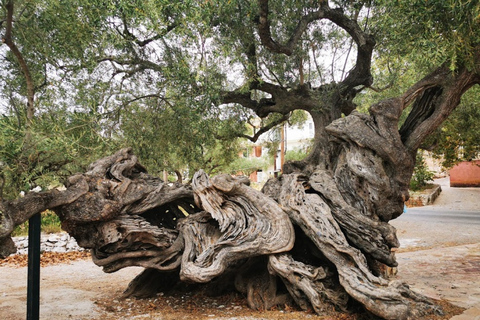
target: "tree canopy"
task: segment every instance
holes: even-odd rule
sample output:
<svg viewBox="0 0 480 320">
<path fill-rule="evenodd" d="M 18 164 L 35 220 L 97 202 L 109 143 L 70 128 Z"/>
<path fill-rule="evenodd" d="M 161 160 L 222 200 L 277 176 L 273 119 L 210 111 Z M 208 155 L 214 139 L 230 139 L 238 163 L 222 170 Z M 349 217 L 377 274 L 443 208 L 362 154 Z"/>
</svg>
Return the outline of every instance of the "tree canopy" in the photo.
<svg viewBox="0 0 480 320">
<path fill-rule="evenodd" d="M 204 168 L 216 168 L 233 160 L 236 151 L 230 141 L 239 136 L 248 137 L 248 124 L 255 117 L 262 117 L 261 125 L 249 139 L 255 140 L 263 133 L 288 119 L 294 109 L 314 110 L 306 99 L 301 102 L 295 100 L 289 90 L 300 92 L 303 85 L 326 90 L 335 83 L 344 105 L 338 112 L 349 114 L 355 107 L 351 100 L 357 93 L 395 83 L 385 96 L 398 94 L 434 68 L 445 64 L 454 72 L 463 66 L 477 69 L 479 7 L 474 1 L 419 1 L 408 3 L 385 1 L 333 2 L 295 1 L 179 1 L 70 1 L 6 1 L 2 2 L 3 58 L 1 77 L 4 114 L 27 119 L 34 113 L 37 121 L 58 120 L 56 136 L 67 130 L 61 119 L 72 122 L 82 113 L 86 121 L 95 124 L 98 137 L 90 141 L 84 139 L 73 144 L 83 148 L 107 151 L 136 142 L 134 148 L 154 168 L 163 168 L 171 171 Z M 373 60 L 383 73 L 374 79 L 368 71 Z M 85 137 L 93 126 L 80 124 L 75 130 Z M 35 105 L 28 108 L 23 107 L 23 102 L 35 98 Z M 67 139 L 58 139 L 58 143 L 72 145 Z"/>
<path fill-rule="evenodd" d="M 478 70 L 478 56 L 479 34 L 476 28 L 480 21 L 480 6 L 474 1 L 417 1 L 409 3 L 379 1 L 375 9 L 377 13 L 372 18 L 377 40 L 377 55 L 373 66 L 375 82 L 372 90 L 365 92 L 357 98 L 360 105 L 367 106 L 380 100 L 400 95 L 421 78 L 422 75 L 427 74 L 433 69 L 443 64 L 454 72 L 463 66 L 473 70 Z M 463 96 L 459 108 L 455 109 L 450 117 L 426 139 L 421 146 L 443 160 L 443 164 L 447 169 L 459 161 L 475 159 L 478 155 L 478 146 L 477 131 L 471 123 L 479 121 L 477 112 L 479 104 L 478 87 L 474 88 Z M 404 122 L 411 108 L 408 108 L 402 117 Z"/>
</svg>

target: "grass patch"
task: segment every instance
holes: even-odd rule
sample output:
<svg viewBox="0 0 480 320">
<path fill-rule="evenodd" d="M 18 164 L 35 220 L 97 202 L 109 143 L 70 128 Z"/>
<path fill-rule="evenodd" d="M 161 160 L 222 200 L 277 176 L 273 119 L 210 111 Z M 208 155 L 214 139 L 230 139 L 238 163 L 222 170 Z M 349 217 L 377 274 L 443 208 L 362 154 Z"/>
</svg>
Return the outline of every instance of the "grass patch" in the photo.
<svg viewBox="0 0 480 320">
<path fill-rule="evenodd" d="M 62 232 L 60 219 L 58 217 L 52 210 L 47 210 L 41 213 L 41 231 L 45 233 L 57 233 Z M 12 233 L 12 236 L 28 236 L 28 221 L 16 227 Z"/>
</svg>

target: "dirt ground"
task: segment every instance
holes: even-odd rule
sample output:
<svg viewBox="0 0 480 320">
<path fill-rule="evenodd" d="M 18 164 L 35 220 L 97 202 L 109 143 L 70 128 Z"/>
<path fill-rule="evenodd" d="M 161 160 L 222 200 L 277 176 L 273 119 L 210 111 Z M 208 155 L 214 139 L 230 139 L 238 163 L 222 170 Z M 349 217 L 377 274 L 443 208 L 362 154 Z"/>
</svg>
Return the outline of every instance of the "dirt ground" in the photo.
<svg viewBox="0 0 480 320">
<path fill-rule="evenodd" d="M 213 298 L 189 292 L 181 292 L 170 295 L 159 295 L 155 298 L 139 300 L 133 299 L 120 300 L 120 296 L 131 279 L 143 269 L 141 268 L 129 268 L 121 270 L 113 274 L 105 274 L 89 260 L 81 259 L 66 263 L 44 266 L 41 271 L 41 304 L 40 309 L 41 319 L 110 319 L 114 320 L 125 319 L 151 319 L 174 320 L 180 319 L 253 320 L 273 319 L 352 320 L 369 319 L 335 312 L 331 310 L 330 314 L 325 316 L 318 316 L 312 313 L 308 313 L 288 307 L 284 307 L 271 311 L 254 311 L 248 308 L 245 298 L 238 294 L 232 294 Z M 0 319 L 7 320 L 14 320 L 25 319 L 26 311 L 26 287 L 27 267 L 3 266 L 0 269 Z M 422 287 L 431 285 L 410 277 L 409 280 Z M 461 313 L 463 308 L 452 309 L 453 314 Z M 438 295 L 434 298 L 443 298 Z"/>
<path fill-rule="evenodd" d="M 130 299 L 122 300 L 118 299 L 128 283 L 143 269 L 135 267 L 123 269 L 113 274 L 106 274 L 89 259 L 75 259 L 67 257 L 66 261 L 50 263 L 41 268 L 41 319 L 206 319 L 239 320 L 282 319 L 361 319 L 343 314 L 335 313 L 325 316 L 319 316 L 285 307 L 272 311 L 259 312 L 248 309 L 244 297 L 232 294 L 227 296 L 212 298 L 187 292 L 170 295 L 159 295 L 155 298 L 140 300 Z M 465 309 L 480 308 L 480 225 L 454 225 L 450 226 L 394 221 L 402 248 L 397 254 L 399 266 L 396 278 L 407 282 L 414 289 L 435 299 L 443 299 L 457 306 L 450 315 L 460 313 Z M 15 263 L 0 265 L 0 319 L 9 320 L 26 319 L 26 295 L 27 269 L 17 256 Z M 476 211 L 480 203 L 480 189 L 462 190 L 459 195 L 456 189 L 445 188 L 437 202 L 448 205 L 455 204 L 452 208 Z M 475 314 L 464 319 L 477 319 Z M 53 256 L 44 259 L 54 260 Z"/>
</svg>

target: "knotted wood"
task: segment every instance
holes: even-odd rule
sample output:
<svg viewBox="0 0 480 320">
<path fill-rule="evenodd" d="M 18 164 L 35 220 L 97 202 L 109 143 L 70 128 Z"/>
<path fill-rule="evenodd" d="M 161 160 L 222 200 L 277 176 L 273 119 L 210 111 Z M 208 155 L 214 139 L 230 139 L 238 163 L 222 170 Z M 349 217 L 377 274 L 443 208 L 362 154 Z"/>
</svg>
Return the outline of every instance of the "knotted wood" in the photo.
<svg viewBox="0 0 480 320">
<path fill-rule="evenodd" d="M 195 174 L 192 184 L 197 206 L 202 208 L 207 212 L 185 220 L 181 227 L 185 241 L 185 252 L 182 259 L 181 278 L 197 282 L 206 282 L 221 274 L 231 262 L 249 257 L 288 251 L 294 246 L 294 234 L 293 227 L 287 215 L 274 200 L 267 197 L 260 192 L 246 186 L 240 180 L 233 178 L 229 175 L 220 175 L 210 180 L 203 170 Z"/>
<path fill-rule="evenodd" d="M 334 215 L 320 193 L 305 193 L 305 189 L 309 187 L 309 182 L 305 176 L 291 174 L 282 176 L 280 192 L 278 199 L 279 203 L 285 208 L 291 220 L 301 228 L 323 254 L 328 261 L 334 264 L 338 273 L 339 282 L 349 296 L 362 304 L 370 311 L 387 319 L 404 319 L 422 316 L 430 312 L 434 305 L 429 300 L 414 293 L 404 284 L 395 282 L 390 283 L 385 279 L 375 276 L 370 269 L 363 253 L 350 245 Z M 270 265 L 273 271 L 279 270 L 279 274 L 297 289 L 302 291 L 317 312 L 322 309 L 323 305 L 318 296 L 318 292 L 324 292 L 324 290 L 312 289 L 315 285 L 315 280 L 325 278 L 325 274 L 321 268 L 314 269 L 310 266 L 294 266 L 309 276 L 293 280 L 282 268 L 279 258 L 270 258 Z M 293 270 L 292 262 L 283 257 L 284 262 L 289 268 L 283 267 L 287 270 Z M 331 201 L 331 193 L 336 190 L 329 190 Z M 294 298 L 299 294 L 293 294 Z"/>
</svg>

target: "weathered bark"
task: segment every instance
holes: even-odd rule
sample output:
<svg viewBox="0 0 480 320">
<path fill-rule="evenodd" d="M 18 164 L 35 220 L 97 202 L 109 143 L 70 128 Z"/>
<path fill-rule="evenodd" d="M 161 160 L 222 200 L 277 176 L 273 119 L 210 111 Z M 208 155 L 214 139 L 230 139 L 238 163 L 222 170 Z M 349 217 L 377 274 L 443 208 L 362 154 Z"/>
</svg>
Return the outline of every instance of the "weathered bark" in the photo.
<svg viewBox="0 0 480 320">
<path fill-rule="evenodd" d="M 260 192 L 246 186 L 228 175 L 220 175 L 211 180 L 201 171 L 195 174 L 192 185 L 197 206 L 203 208 L 206 212 L 202 214 L 198 214 L 181 222 L 181 228 L 185 242 L 185 252 L 183 256 L 180 275 L 182 279 L 198 282 L 207 282 L 219 275 L 234 261 L 254 256 L 276 253 L 290 250 L 294 243 L 294 236 L 293 227 L 284 211 L 278 205 L 275 201 L 266 197 Z"/>
<path fill-rule="evenodd" d="M 408 185 L 413 170 L 416 148 L 427 132 L 423 124 L 430 121 L 433 126 L 438 126 L 464 91 L 479 81 L 479 77 L 468 73 L 446 74 L 437 70 L 434 75 L 425 78 L 404 96 L 383 101 L 370 107 L 370 114 L 362 114 L 354 111 L 344 117 L 330 106 L 343 106 L 348 103 L 339 93 L 338 85 L 320 90 L 304 87 L 290 91 L 264 84 L 258 85 L 272 92 L 272 101 L 284 97 L 276 107 L 306 100 L 305 109 L 317 101 L 318 108 L 311 110 L 316 125 L 315 148 L 306 160 L 285 166 L 283 176 L 269 181 L 261 192 L 248 187 L 245 179 L 222 175 L 210 179 L 202 170 L 196 173 L 191 185 L 178 183 L 170 184 L 148 174 L 129 148 L 91 164 L 86 173 L 73 175 L 66 184 L 66 190 L 27 194 L 24 198 L 0 202 L 0 254 L 3 258 L 14 250 L 10 235 L 14 227 L 39 212 L 49 208 L 57 213 L 65 230 L 75 237 L 81 246 L 91 249 L 93 261 L 108 273 L 130 266 L 142 266 L 147 270 L 132 282 L 125 295 L 142 297 L 167 288 L 166 279 L 200 283 L 224 281 L 224 288 L 235 287 L 246 295 L 249 305 L 256 309 L 265 309 L 286 301 L 289 296 L 302 308 L 322 313 L 330 304 L 345 310 L 355 301 L 374 314 L 387 319 L 418 318 L 437 310 L 431 301 L 411 291 L 405 284 L 389 281 L 381 277 L 383 267 L 397 265 L 392 249 L 399 246 L 395 230 L 388 222 L 402 214 L 404 201 L 408 200 Z M 398 131 L 398 122 L 406 103 L 413 102 L 413 115 Z M 257 112 L 271 112 L 266 106 L 258 106 Z"/>
<path fill-rule="evenodd" d="M 10 237 L 15 226 L 20 225 L 34 215 L 48 209 L 71 203 L 87 193 L 89 187 L 80 176 L 74 176 L 69 178 L 69 182 L 74 184 L 71 188 L 62 192 L 55 190 L 48 192 L 37 193 L 33 192 L 28 193 L 24 198 L 20 198 L 12 201 L 4 201 L 0 202 L 0 258 L 4 258 L 10 254 L 17 252 Z"/>
<path fill-rule="evenodd" d="M 270 273 L 278 275 L 284 282 L 290 295 L 303 310 L 310 310 L 312 307 L 319 315 L 328 310 L 333 305 L 340 310 L 346 311 L 349 297 L 343 287 L 338 285 L 333 274 L 330 273 L 326 267 L 308 265 L 302 262 L 294 260 L 290 255 L 286 254 L 270 255 L 268 266 Z"/>
<path fill-rule="evenodd" d="M 268 14 L 268 0 L 260 0 L 258 28 L 261 43 L 271 51 L 289 55 L 309 22 L 326 19 L 345 29 L 357 46 L 357 63 L 344 81 L 313 88 L 306 83 L 291 89 L 254 78 L 249 83 L 250 89 L 265 92 L 269 97 L 255 100 L 244 89 L 223 93 L 223 103 L 239 103 L 262 117 L 274 112 L 283 114 L 282 122 L 294 109 L 303 109 L 311 114 L 315 124 L 314 149 L 304 161 L 286 164 L 281 177 L 269 180 L 261 192 L 248 187 L 245 179 L 222 175 L 210 179 L 202 170 L 196 173 L 191 184 L 170 184 L 148 174 L 129 148 L 93 163 L 85 173 L 72 176 L 66 184 L 66 190 L 27 194 L 24 198 L 0 202 L 0 258 L 15 251 L 10 235 L 14 227 L 43 210 L 55 210 L 62 222 L 62 227 L 74 237 L 80 245 L 91 250 L 93 261 L 108 273 L 130 266 L 141 266 L 147 269 L 130 284 L 124 296 L 146 297 L 160 290 L 167 290 L 179 281 L 201 283 L 222 283 L 222 288 L 234 287 L 246 295 L 249 306 L 255 309 L 266 309 L 292 298 L 303 310 L 313 309 L 320 314 L 331 305 L 346 311 L 353 304 L 361 305 L 370 312 L 385 319 L 419 318 L 438 310 L 431 301 L 413 292 L 403 283 L 389 281 L 381 276 L 383 267 L 397 265 L 392 249 L 399 246 L 395 229 L 387 222 L 401 215 L 408 193 L 408 186 L 413 171 L 416 151 L 425 137 L 442 123 L 458 104 L 463 93 L 480 80 L 478 73 L 462 69 L 453 72 L 442 66 L 413 86 L 404 95 L 374 104 L 366 115 L 356 112 L 353 100 L 360 87 L 371 85 L 370 62 L 375 41 L 358 24 L 336 9 L 331 9 L 326 1 L 321 2 L 318 10 L 304 15 L 287 43 L 281 44 L 272 39 Z M 402 127 L 398 129 L 400 115 L 411 104 L 412 110 Z"/>
<path fill-rule="evenodd" d="M 66 186 L 66 191 L 52 191 L 40 193 L 30 193 L 25 197 L 12 202 L 2 202 L 2 257 L 12 253 L 13 244 L 9 235 L 15 226 L 27 220 L 30 216 L 46 209 L 54 210 L 61 219 L 63 229 L 75 237 L 80 246 L 91 249 L 93 262 L 102 267 L 105 272 L 113 272 L 128 266 L 142 266 L 147 270 L 133 280 L 124 296 L 144 297 L 165 288 L 165 278 L 174 275 L 184 281 L 202 283 L 210 281 L 241 268 L 248 258 L 289 251 L 294 245 L 294 229 L 284 210 L 272 199 L 246 185 L 248 179 L 223 175 L 210 179 L 202 170 L 195 175 L 192 185 L 173 184 L 167 185 L 162 180 L 148 175 L 129 149 L 123 149 L 115 154 L 93 163 L 86 173 L 71 177 Z M 270 308 L 278 299 L 269 295 L 276 287 L 262 291 L 263 284 L 248 278 L 246 282 L 249 304 L 255 308 Z M 265 262 L 264 270 L 273 284 L 276 280 L 274 276 L 268 275 Z M 235 277 L 231 276 L 232 285 Z"/>
<path fill-rule="evenodd" d="M 179 281 L 178 270 L 168 271 L 160 271 L 156 269 L 150 269 L 148 268 L 134 278 L 129 284 L 127 288 L 123 293 L 123 297 L 148 298 L 154 296 L 159 292 L 167 292 L 173 290 Z"/>
<path fill-rule="evenodd" d="M 334 175 L 339 182 L 352 176 L 362 177 L 364 183 L 361 187 L 375 189 L 379 193 L 367 198 L 371 210 L 380 197 L 380 190 L 388 191 L 386 185 L 379 182 L 372 173 L 359 165 L 370 158 L 352 147 L 340 158 L 338 168 L 334 172 L 319 168 L 308 177 L 297 173 L 285 174 L 278 180 L 270 180 L 262 193 L 247 186 L 245 180 L 222 175 L 210 179 L 203 171 L 196 173 L 191 186 L 178 184 L 168 185 L 159 179 L 148 175 L 128 148 L 113 155 L 93 163 L 87 172 L 70 177 L 66 191 L 32 193 L 11 203 L 2 202 L 3 234 L 8 236 L 13 227 L 44 209 L 52 209 L 60 216 L 63 228 L 76 238 L 81 246 L 91 249 L 93 261 L 109 273 L 128 266 L 142 266 L 147 270 L 132 282 L 125 294 L 140 297 L 152 294 L 157 290 L 165 290 L 166 275 L 177 275 L 178 279 L 191 282 L 205 283 L 225 274 L 237 273 L 235 280 L 236 287 L 247 295 L 247 301 L 252 308 L 266 309 L 286 300 L 285 292 L 278 291 L 276 276 L 282 279 L 290 296 L 304 309 L 312 308 L 320 314 L 330 303 L 345 310 L 350 297 L 361 303 L 371 312 L 389 319 L 401 319 L 427 311 L 431 305 L 424 299 L 414 295 L 405 285 L 391 284 L 375 275 L 365 255 L 390 265 L 397 265 L 389 249 L 398 245 L 393 227 L 386 224 L 390 217 L 376 218 L 356 202 L 355 193 L 345 197 L 346 189 L 336 188 Z M 294 249 L 295 234 L 292 223 L 300 227 L 296 231 L 300 240 Z M 268 256 L 268 269 L 266 259 L 248 260 L 258 256 Z M 305 243 L 304 236 L 311 240 L 310 248 Z M 4 235 L 1 241 L 9 241 Z"/>
<path fill-rule="evenodd" d="M 285 305 L 288 301 L 288 295 L 278 291 L 276 276 L 270 273 L 267 267 L 268 258 L 264 256 L 260 257 L 251 258 L 238 269 L 234 279 L 235 289 L 246 296 L 249 307 L 255 310 L 267 310 L 277 305 Z"/>
<path fill-rule="evenodd" d="M 332 210 L 325 201 L 333 201 L 331 195 L 325 196 L 327 200 L 323 200 L 323 194 L 328 190 L 328 186 L 317 193 L 305 193 L 305 188 L 310 186 L 304 176 L 292 174 L 282 177 L 279 198 L 279 202 L 287 211 L 292 221 L 297 224 L 329 261 L 335 265 L 341 285 L 350 296 L 362 304 L 373 313 L 389 319 L 405 319 L 413 316 L 417 317 L 426 314 L 433 305 L 427 299 L 421 298 L 410 291 L 406 285 L 395 283 L 390 283 L 386 280 L 376 276 L 372 273 L 362 252 L 349 244 L 338 221 L 332 213 L 338 207 L 334 206 Z M 296 290 L 302 290 L 309 298 L 317 313 L 322 306 L 318 301 L 318 291 L 310 288 L 313 282 L 311 279 L 305 289 L 295 283 Z M 271 265 L 274 270 L 281 270 L 279 259 L 271 258 Z M 305 272 L 310 272 L 310 278 L 317 280 L 313 275 L 320 272 L 324 278 L 326 275 L 317 269 L 315 274 L 306 267 L 302 268 L 296 267 Z M 371 239 L 383 245 L 383 239 L 380 235 L 378 239 Z M 376 226 L 372 224 L 364 231 L 375 230 Z M 349 229 L 346 235 L 356 234 L 356 230 Z M 394 263 L 394 257 L 390 255 L 389 259 Z M 367 252 L 372 253 L 369 248 L 363 249 Z M 346 210 L 344 213 L 347 217 L 349 214 Z M 293 270 L 290 265 L 288 271 Z M 342 197 L 338 192 L 337 197 Z M 365 242 L 359 241 L 365 246 Z M 314 177 L 319 173 L 314 173 Z"/>
<path fill-rule="evenodd" d="M 339 8 L 331 8 L 328 1 L 318 1 L 318 7 L 301 13 L 297 25 L 283 44 L 274 36 L 268 0 L 258 0 L 257 34 L 250 28 L 244 51 L 249 63 L 257 66 L 256 46 L 259 39 L 263 48 L 277 54 L 293 55 L 306 30 L 322 20 L 327 20 L 347 32 L 357 50 L 356 62 L 344 80 L 313 88 L 302 80 L 297 88 L 265 81 L 257 70 L 247 82 L 250 90 L 262 91 L 265 97 L 258 100 L 242 86 L 237 90 L 221 93 L 222 103 L 237 103 L 263 117 L 275 112 L 282 115 L 277 122 L 271 122 L 249 138 L 254 141 L 264 132 L 286 120 L 292 111 L 300 109 L 311 113 L 315 126 L 314 148 L 305 160 L 285 165 L 281 178 L 271 179 L 260 192 L 248 187 L 244 179 L 221 175 L 210 179 L 202 170 L 196 173 L 191 185 L 179 182 L 170 184 L 148 174 L 129 148 L 93 163 L 85 173 L 72 176 L 66 184 L 66 190 L 27 194 L 24 198 L 0 202 L 0 258 L 14 252 L 14 246 L 10 235 L 15 226 L 46 209 L 55 210 L 62 222 L 62 227 L 74 237 L 80 245 L 91 250 L 93 261 L 107 273 L 129 266 L 143 266 L 146 270 L 131 282 L 124 296 L 145 297 L 171 288 L 179 281 L 201 283 L 223 282 L 222 288 L 234 287 L 246 295 L 249 306 L 256 309 L 267 309 L 291 298 L 304 310 L 313 309 L 320 314 L 331 305 L 345 311 L 355 302 L 376 315 L 388 319 L 418 318 L 436 310 L 432 302 L 413 292 L 403 283 L 391 282 L 381 277 L 383 266 L 397 266 L 392 249 L 399 246 L 395 230 L 388 222 L 401 214 L 408 196 L 408 185 L 413 171 L 416 151 L 424 139 L 443 122 L 458 104 L 463 93 L 480 80 L 479 72 L 460 68 L 454 72 L 442 66 L 411 87 L 405 94 L 373 105 L 367 115 L 356 112 L 353 100 L 358 92 L 373 83 L 370 69 L 375 41 L 355 19 Z M 33 115 L 33 85 L 26 65 L 12 38 L 13 2 L 7 1 L 7 25 L 4 40 L 17 58 L 27 79 L 29 117 Z M 413 109 L 399 131 L 400 116 L 409 105 Z M 132 39 L 140 48 L 158 36 L 142 41 Z M 161 71 L 155 66 L 148 64 L 154 70 Z M 477 53 L 477 71 L 480 59 Z"/>
</svg>

